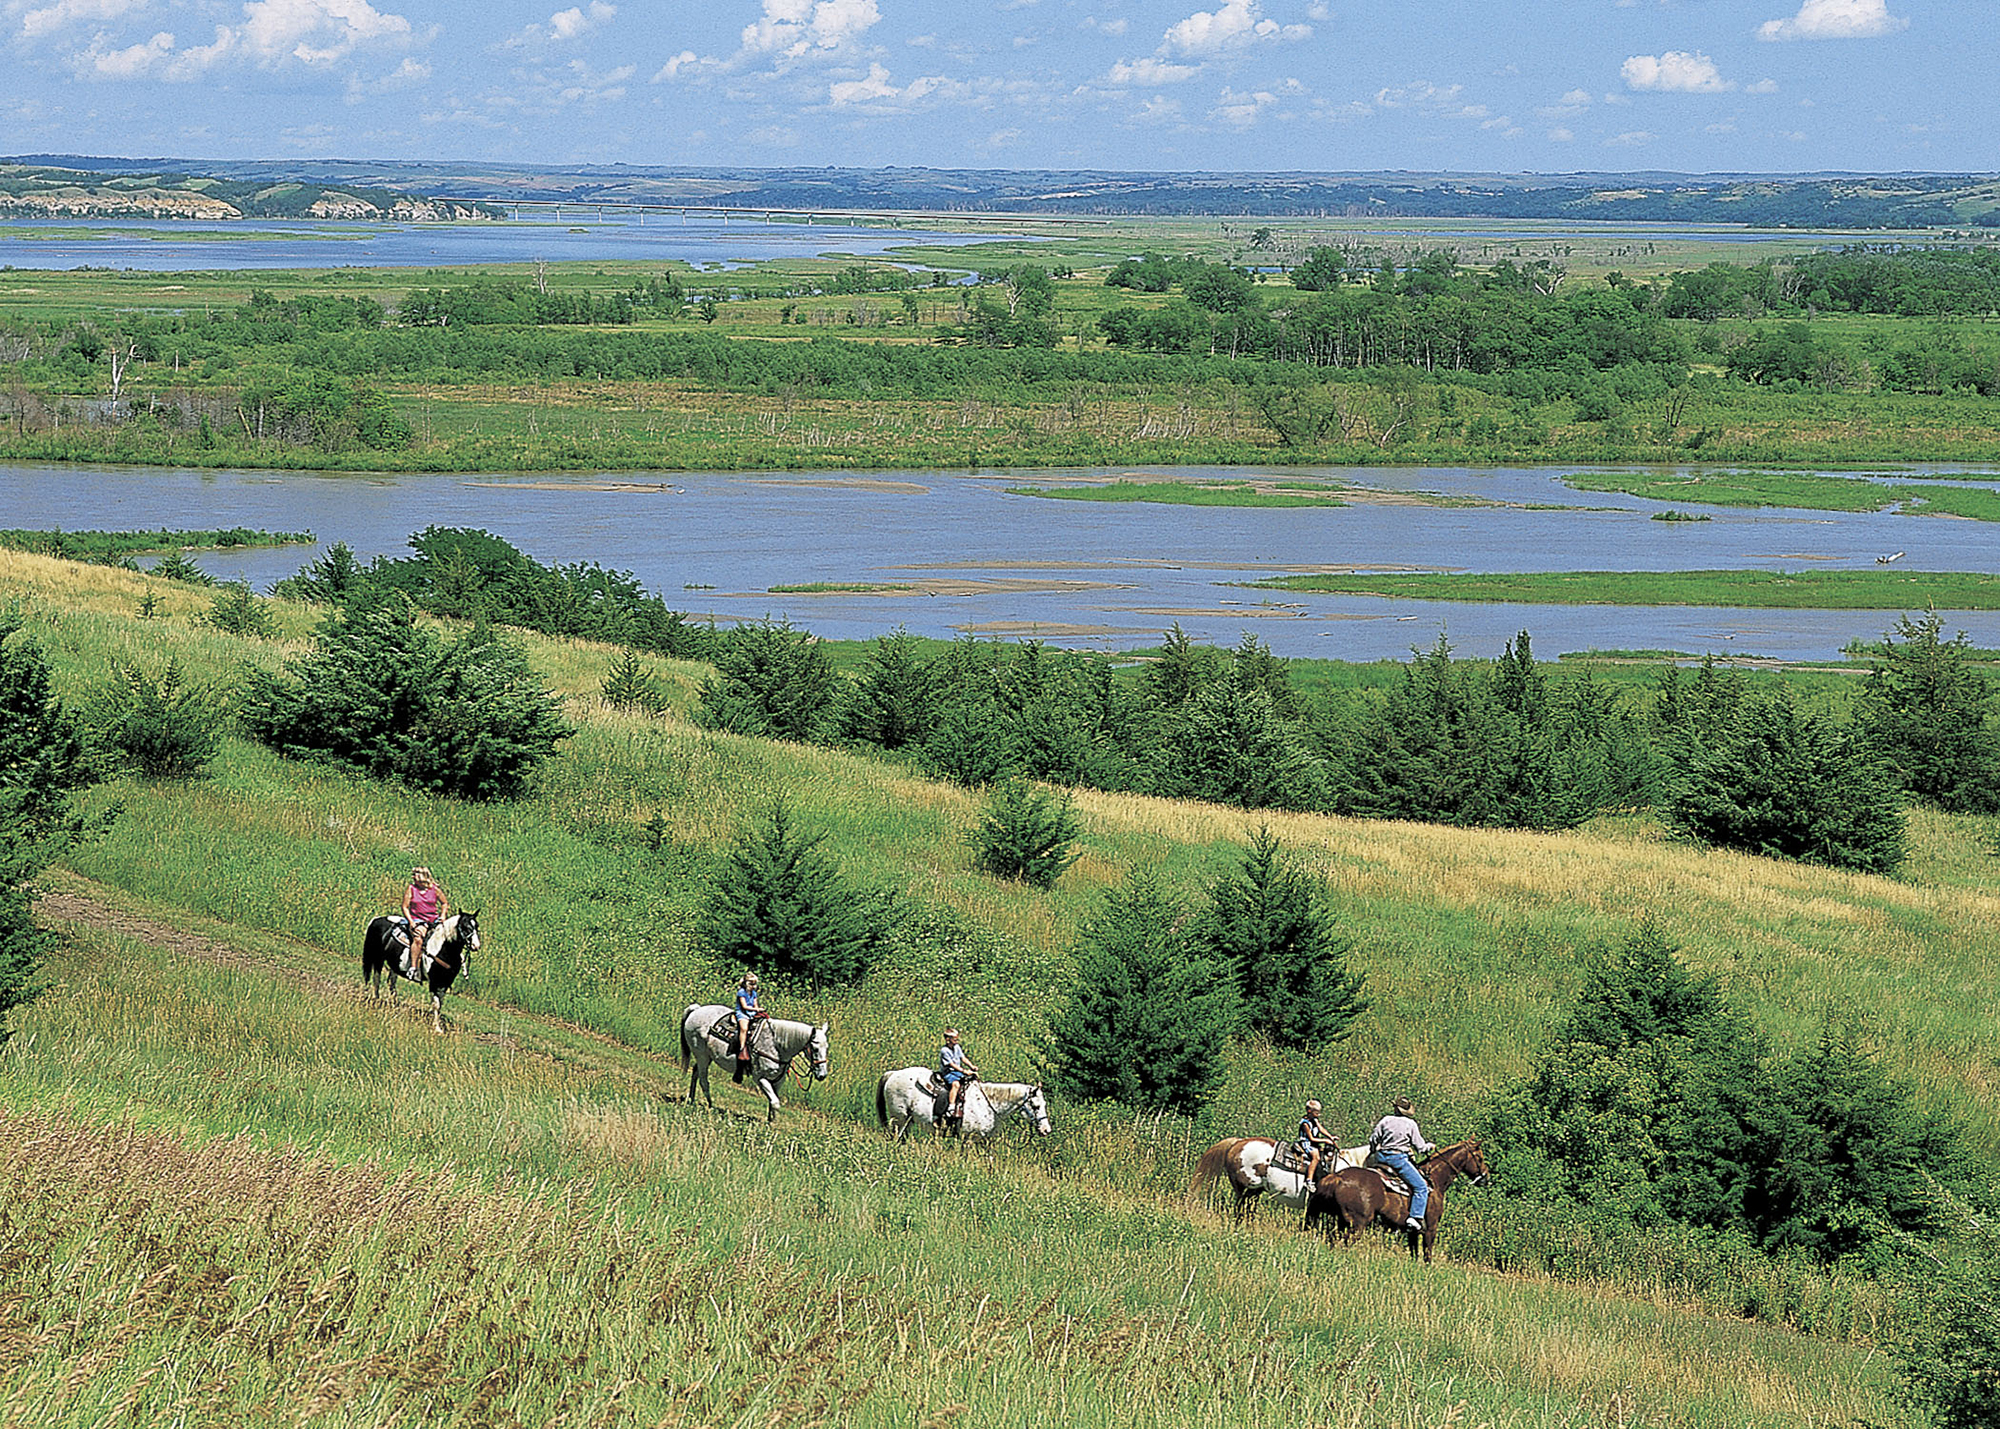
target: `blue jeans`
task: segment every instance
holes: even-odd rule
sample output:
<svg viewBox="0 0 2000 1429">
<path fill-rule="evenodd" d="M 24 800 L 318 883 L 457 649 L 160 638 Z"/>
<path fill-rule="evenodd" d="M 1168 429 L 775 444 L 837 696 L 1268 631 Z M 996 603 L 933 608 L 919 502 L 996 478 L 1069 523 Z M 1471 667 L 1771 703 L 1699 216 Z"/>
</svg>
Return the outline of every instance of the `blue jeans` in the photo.
<svg viewBox="0 0 2000 1429">
<path fill-rule="evenodd" d="M 1409 1216 L 1420 1221 L 1424 1219 L 1430 1190 L 1428 1184 L 1406 1154 L 1392 1152 L 1379 1152 L 1376 1158 L 1381 1164 L 1396 1172 L 1409 1188 L 1411 1193 Z"/>
</svg>

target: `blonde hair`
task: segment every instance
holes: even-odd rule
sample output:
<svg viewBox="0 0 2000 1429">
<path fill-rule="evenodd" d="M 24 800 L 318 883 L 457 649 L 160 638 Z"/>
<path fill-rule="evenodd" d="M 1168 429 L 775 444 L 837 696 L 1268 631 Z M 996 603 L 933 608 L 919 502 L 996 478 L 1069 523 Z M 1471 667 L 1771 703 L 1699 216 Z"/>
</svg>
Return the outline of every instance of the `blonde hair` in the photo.
<svg viewBox="0 0 2000 1429">
<path fill-rule="evenodd" d="M 420 865 L 413 868 L 411 878 L 413 883 L 434 881 L 429 867 Z"/>
</svg>

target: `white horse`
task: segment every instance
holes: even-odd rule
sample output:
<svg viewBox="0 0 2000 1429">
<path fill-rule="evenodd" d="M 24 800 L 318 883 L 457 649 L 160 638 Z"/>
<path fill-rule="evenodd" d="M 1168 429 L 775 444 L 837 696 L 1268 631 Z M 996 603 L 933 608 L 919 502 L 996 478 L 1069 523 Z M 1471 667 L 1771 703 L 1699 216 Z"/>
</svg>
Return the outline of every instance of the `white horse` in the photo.
<svg viewBox="0 0 2000 1429">
<path fill-rule="evenodd" d="M 996 1133 L 1018 1116 L 1024 1117 L 1039 1136 L 1051 1133 L 1045 1092 L 1040 1084 L 974 1081 L 963 1084 L 961 1095 L 962 1131 L 982 1138 Z M 886 1073 L 878 1080 L 876 1100 L 879 1121 L 898 1141 L 906 1137 L 913 1123 L 919 1121 L 935 1130 L 934 1095 L 929 1089 L 933 1073 L 928 1067 L 911 1067 Z"/>
<path fill-rule="evenodd" d="M 774 1122 L 781 1104 L 775 1089 L 800 1054 L 808 1057 L 814 1079 L 823 1081 L 829 1073 L 829 1023 L 814 1024 L 769 1017 L 752 1024 L 750 1068 L 744 1068 L 768 1102 L 768 1120 Z M 733 1009 L 719 1005 L 690 1005 L 685 1011 L 681 1028 L 682 1066 L 691 1066 L 689 1101 L 693 1101 L 698 1087 L 712 1109 L 714 1105 L 708 1082 L 709 1066 L 717 1061 L 734 1073 L 738 1062 L 732 1024 L 728 1041 L 711 1035 L 709 1030 L 720 1020 L 732 1017 Z"/>
<path fill-rule="evenodd" d="M 1199 1160 L 1190 1187 L 1190 1193 L 1204 1192 L 1225 1175 L 1235 1193 L 1234 1212 L 1239 1219 L 1248 1211 L 1254 1211 L 1260 1197 L 1268 1194 L 1287 1207 L 1302 1209 L 1307 1205 L 1310 1189 L 1302 1171 L 1290 1170 L 1273 1164 L 1280 1143 L 1272 1138 L 1231 1138 L 1214 1144 Z M 1342 1169 L 1363 1167 L 1372 1148 L 1364 1146 L 1337 1149 L 1323 1158 L 1318 1169 L 1322 1178 Z"/>
</svg>

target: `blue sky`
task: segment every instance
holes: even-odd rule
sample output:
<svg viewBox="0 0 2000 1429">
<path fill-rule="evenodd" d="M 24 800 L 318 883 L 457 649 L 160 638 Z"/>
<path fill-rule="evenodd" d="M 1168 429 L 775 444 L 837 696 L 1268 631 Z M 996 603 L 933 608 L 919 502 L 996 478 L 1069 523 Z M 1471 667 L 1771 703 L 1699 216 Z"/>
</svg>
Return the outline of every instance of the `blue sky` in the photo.
<svg viewBox="0 0 2000 1429">
<path fill-rule="evenodd" d="M 1683 171 L 2000 170 L 2000 0 L 1154 0 L 534 0 L 0 0 L 5 72 L 0 87 L 0 151 L 250 158 L 332 156 L 580 163 L 1254 170 Z"/>
</svg>

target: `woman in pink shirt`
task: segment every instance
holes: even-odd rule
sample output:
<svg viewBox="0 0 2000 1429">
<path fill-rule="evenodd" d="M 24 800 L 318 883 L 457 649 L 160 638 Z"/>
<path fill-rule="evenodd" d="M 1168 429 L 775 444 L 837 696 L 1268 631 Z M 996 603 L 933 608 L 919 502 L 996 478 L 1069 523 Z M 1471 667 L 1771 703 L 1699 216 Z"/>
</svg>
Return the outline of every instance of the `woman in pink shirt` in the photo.
<svg viewBox="0 0 2000 1429">
<path fill-rule="evenodd" d="M 427 867 L 419 866 L 413 869 L 410 886 L 404 899 L 403 912 L 410 925 L 411 948 L 408 974 L 419 981 L 424 977 L 423 950 L 430 930 L 448 914 L 448 905 L 440 887 L 436 883 Z"/>
</svg>

